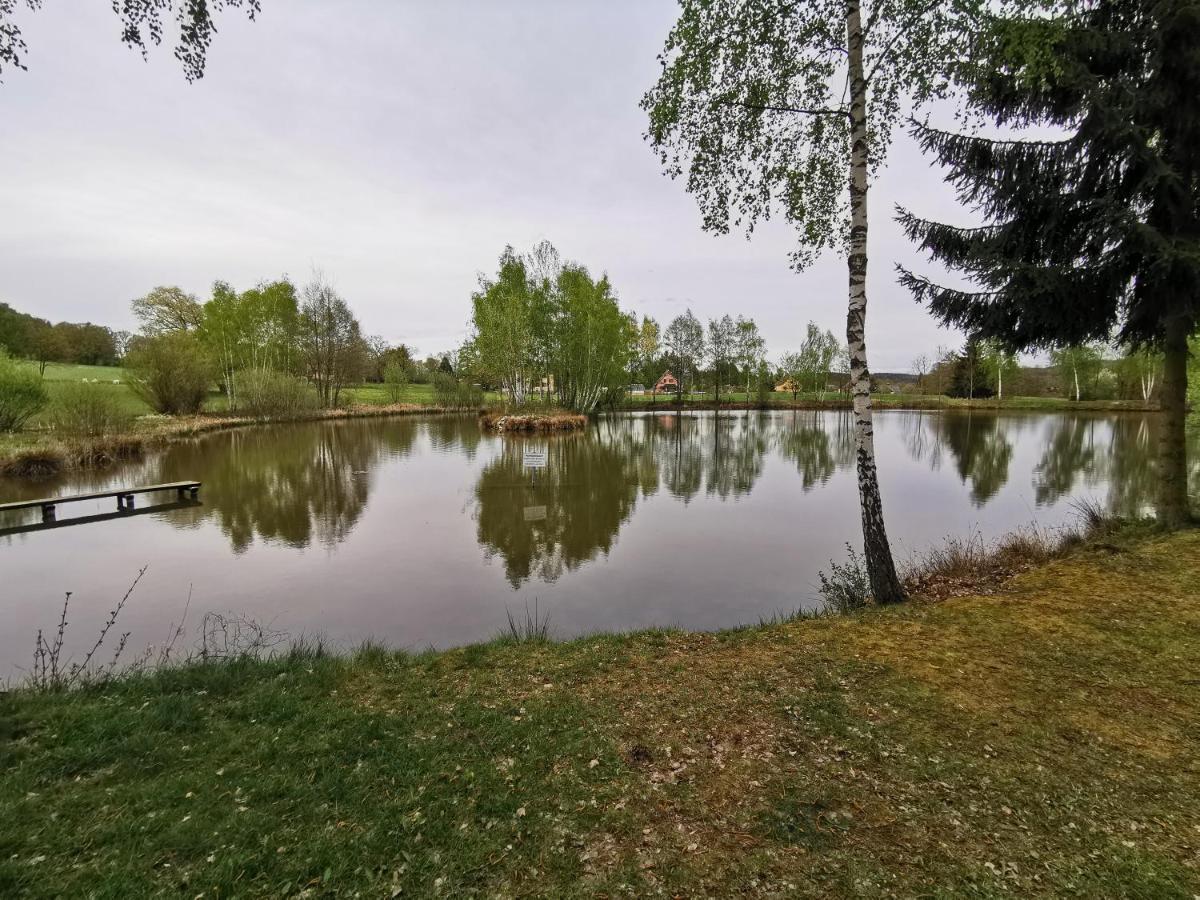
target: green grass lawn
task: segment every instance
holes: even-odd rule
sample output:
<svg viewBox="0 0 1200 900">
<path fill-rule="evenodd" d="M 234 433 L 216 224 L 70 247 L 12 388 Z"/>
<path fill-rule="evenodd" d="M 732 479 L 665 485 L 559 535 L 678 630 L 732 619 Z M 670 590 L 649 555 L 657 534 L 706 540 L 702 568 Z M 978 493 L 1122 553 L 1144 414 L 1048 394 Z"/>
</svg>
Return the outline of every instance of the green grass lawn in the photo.
<svg viewBox="0 0 1200 900">
<path fill-rule="evenodd" d="M 94 381 L 99 389 L 109 391 L 120 400 L 122 406 L 135 415 L 151 413 L 150 407 L 128 387 L 128 373 L 120 367 L 49 364 L 43 376 L 53 401 L 57 383 Z M 366 405 L 384 405 L 393 402 L 390 393 L 380 384 L 360 384 L 343 390 L 343 403 Z M 409 384 L 404 386 L 399 402 L 429 405 L 434 403 L 432 386 L 427 384 Z M 206 412 L 224 412 L 228 407 L 223 394 L 214 389 L 205 405 Z M 44 412 L 31 423 L 35 427 L 44 422 L 48 413 Z M 25 362 L 24 364 L 35 372 L 38 368 L 36 364 Z"/>
<path fill-rule="evenodd" d="M 97 366 L 49 363 L 43 375 L 44 380 L 49 382 L 68 381 L 96 380 L 101 383 L 110 383 L 114 380 L 126 381 L 127 375 L 126 371 L 118 366 Z M 36 372 L 39 368 L 36 363 L 26 361 L 20 363 Z"/>
<path fill-rule="evenodd" d="M 434 403 L 433 387 L 428 384 L 405 384 L 401 390 L 399 400 L 393 401 L 391 393 L 384 385 L 367 383 L 345 389 L 342 394 L 350 403 L 365 405 L 384 405 L 396 402 L 430 405 Z"/>
<path fill-rule="evenodd" d="M 555 643 L 501 641 L 443 653 L 409 654 L 375 648 L 339 658 L 303 650 L 275 660 L 195 665 L 66 694 L 11 693 L 0 698 L 0 895 L 125 897 L 432 896 L 1191 897 L 1200 891 L 1200 686 L 1200 531 L 1164 537 L 1115 538 L 1014 578 L 999 593 L 714 634 L 656 631 Z"/>
</svg>

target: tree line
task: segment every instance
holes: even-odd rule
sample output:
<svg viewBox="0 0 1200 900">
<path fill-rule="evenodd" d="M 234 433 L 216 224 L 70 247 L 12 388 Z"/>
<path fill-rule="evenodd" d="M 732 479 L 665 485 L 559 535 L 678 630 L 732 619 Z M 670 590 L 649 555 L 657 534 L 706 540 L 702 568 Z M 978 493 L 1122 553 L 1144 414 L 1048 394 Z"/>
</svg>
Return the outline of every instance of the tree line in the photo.
<svg viewBox="0 0 1200 900">
<path fill-rule="evenodd" d="M 918 392 L 946 394 L 953 397 L 1002 399 L 1006 396 L 1059 396 L 1076 401 L 1093 400 L 1131 400 L 1148 404 L 1158 399 L 1164 361 L 1163 354 L 1150 348 L 1116 348 L 1097 342 L 1059 347 L 1050 351 L 1048 369 L 1020 367 L 1016 354 L 994 339 L 969 338 L 959 351 L 940 346 L 934 356 L 920 355 L 912 362 L 911 373 L 915 378 L 914 387 Z"/>
<path fill-rule="evenodd" d="M 130 304 L 140 326 L 139 333 L 130 338 L 124 362 L 131 373 L 131 383 L 160 413 L 198 412 L 213 383 L 225 397 L 229 411 L 271 416 L 301 411 L 309 406 L 334 407 L 344 402 L 346 389 L 366 381 L 384 384 L 393 403 L 399 401 L 408 382 L 431 382 L 453 373 L 449 355 L 417 361 L 407 345 L 393 346 L 378 336 L 367 335 L 345 299 L 320 272 L 299 289 L 287 276 L 240 291 L 223 281 L 216 281 L 205 302 L 176 286 L 159 286 Z"/>
<path fill-rule="evenodd" d="M 670 368 L 685 391 L 710 382 L 718 400 L 723 386 L 743 382 L 748 394 L 756 380 L 764 382 L 770 377 L 763 339 L 753 319 L 723 315 L 703 325 L 690 309 L 676 317 L 664 330 L 654 318 L 623 310 L 606 274 L 595 280 L 583 264 L 563 261 L 551 243 L 543 241 L 523 255 L 507 246 L 500 258 L 496 275 L 481 277 L 479 290 L 473 295 L 469 338 L 458 354 L 461 374 L 500 389 L 517 406 L 533 398 L 553 399 L 565 407 L 586 413 L 621 400 L 630 384 L 654 384 Z"/>
<path fill-rule="evenodd" d="M 10 356 L 35 360 L 43 373 L 49 363 L 60 363 L 90 365 L 115 365 L 121 357 L 129 334 L 89 322 L 81 323 L 61 322 L 55 323 L 17 310 L 5 303 L 0 303 L 0 345 Z"/>
</svg>

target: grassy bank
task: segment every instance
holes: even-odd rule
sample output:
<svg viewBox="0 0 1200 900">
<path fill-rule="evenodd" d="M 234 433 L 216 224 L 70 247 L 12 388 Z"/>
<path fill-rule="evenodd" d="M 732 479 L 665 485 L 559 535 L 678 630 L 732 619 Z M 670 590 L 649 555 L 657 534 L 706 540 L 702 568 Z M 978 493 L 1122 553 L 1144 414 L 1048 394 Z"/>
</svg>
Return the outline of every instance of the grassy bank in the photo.
<svg viewBox="0 0 1200 900">
<path fill-rule="evenodd" d="M 369 649 L 343 659 L 301 649 L 285 658 L 191 666 L 68 694 L 13 693 L 0 700 L 0 894 L 38 896 L 458 896 L 475 893 L 491 896 L 1193 896 L 1200 888 L 1200 677 L 1200 531 L 1166 536 L 1112 537 L 1002 583 L 997 593 L 716 634 L 653 632 L 554 643 L 505 640 L 449 652 L 414 655 Z"/>
<path fill-rule="evenodd" d="M 107 437 L 84 439 L 62 439 L 49 432 L 29 431 L 11 435 L 0 435 L 0 475 L 15 478 L 44 478 L 69 470 L 104 466 L 120 459 L 136 458 L 146 451 L 179 440 L 189 439 L 210 432 L 264 424 L 274 421 L 231 414 L 209 414 L 192 416 L 148 416 L 139 418 L 127 433 Z M 446 412 L 443 408 L 413 403 L 397 403 L 321 410 L 280 421 L 312 421 L 438 413 Z"/>
</svg>

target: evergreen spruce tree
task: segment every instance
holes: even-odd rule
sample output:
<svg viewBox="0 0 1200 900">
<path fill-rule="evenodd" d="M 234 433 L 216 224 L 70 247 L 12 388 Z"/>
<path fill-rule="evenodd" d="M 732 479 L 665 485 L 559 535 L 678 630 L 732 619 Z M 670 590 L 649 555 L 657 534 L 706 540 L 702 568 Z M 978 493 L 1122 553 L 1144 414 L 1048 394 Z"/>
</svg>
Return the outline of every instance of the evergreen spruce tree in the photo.
<svg viewBox="0 0 1200 900">
<path fill-rule="evenodd" d="M 971 277 L 979 290 L 953 290 L 902 269 L 901 280 L 944 322 L 1017 350 L 1059 347 L 1115 338 L 1122 346 L 1160 350 L 1164 355 L 1158 509 L 1161 524 L 1177 528 L 1189 520 L 1185 434 L 1188 340 L 1200 319 L 1200 2 L 1192 0 L 1062 0 L 1054 15 L 999 19 L 982 33 L 963 79 L 972 108 L 1003 129 L 1053 125 L 1065 133 L 1059 140 L 998 140 L 914 126 L 918 139 L 949 171 L 961 202 L 981 212 L 987 223 L 975 229 L 930 222 L 902 209 L 899 217 L 911 237 L 936 260 Z"/>
</svg>

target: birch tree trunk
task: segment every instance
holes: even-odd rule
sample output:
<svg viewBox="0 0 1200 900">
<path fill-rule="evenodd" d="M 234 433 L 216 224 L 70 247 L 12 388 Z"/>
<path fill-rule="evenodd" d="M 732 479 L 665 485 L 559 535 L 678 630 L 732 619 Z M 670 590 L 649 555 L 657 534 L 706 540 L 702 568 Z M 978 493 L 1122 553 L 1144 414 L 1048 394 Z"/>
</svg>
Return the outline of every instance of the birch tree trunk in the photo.
<svg viewBox="0 0 1200 900">
<path fill-rule="evenodd" d="M 1188 343 L 1191 323 L 1183 319 L 1176 319 L 1168 324 L 1164 345 L 1164 363 L 1160 405 L 1162 417 L 1159 436 L 1157 517 L 1160 526 L 1176 530 L 1190 522 L 1186 436 L 1186 414 Z"/>
<path fill-rule="evenodd" d="M 866 110 L 868 88 L 864 68 L 864 40 L 860 0 L 847 0 L 846 16 L 850 102 L 850 202 L 851 224 L 848 260 L 849 284 L 847 335 L 855 427 L 856 460 L 864 541 L 864 553 L 874 600 L 881 604 L 900 602 L 904 597 L 887 538 L 878 482 L 873 442 L 872 406 L 865 337 L 868 212 L 868 137 Z"/>
</svg>

